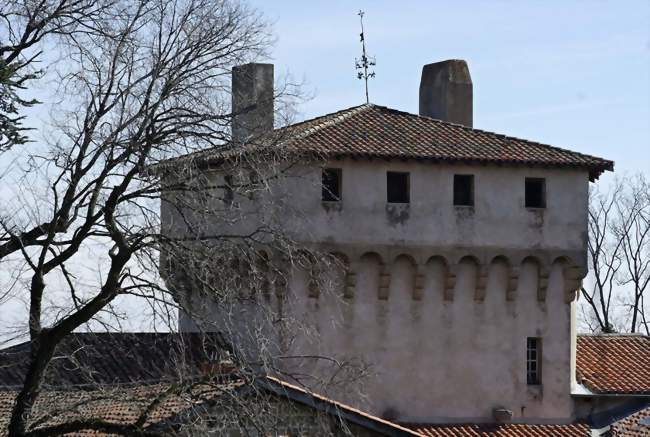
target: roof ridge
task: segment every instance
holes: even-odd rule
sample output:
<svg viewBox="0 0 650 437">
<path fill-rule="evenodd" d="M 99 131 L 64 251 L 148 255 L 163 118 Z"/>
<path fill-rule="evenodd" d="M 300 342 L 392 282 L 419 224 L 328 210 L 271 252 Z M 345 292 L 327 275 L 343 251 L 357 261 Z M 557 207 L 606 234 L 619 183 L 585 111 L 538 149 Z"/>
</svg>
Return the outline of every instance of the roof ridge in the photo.
<svg viewBox="0 0 650 437">
<path fill-rule="evenodd" d="M 378 108 L 387 110 L 395 113 L 423 119 L 444 125 L 457 127 L 470 132 L 476 132 L 500 137 L 507 140 L 521 141 L 530 145 L 544 147 L 564 152 L 567 152 L 587 158 L 603 160 L 603 159 L 596 156 L 574 151 L 567 148 L 555 146 L 549 144 L 508 135 L 468 126 L 439 119 L 423 115 L 417 114 L 380 105 L 372 105 Z"/>
<path fill-rule="evenodd" d="M 614 169 L 613 161 L 561 147 L 462 125 L 371 103 L 366 103 L 277 128 L 269 133 L 269 139 L 275 139 L 275 144 L 285 146 L 295 152 L 315 152 L 320 155 L 337 157 L 354 156 L 409 159 L 443 162 L 471 161 L 475 163 L 506 163 L 517 165 L 587 168 L 591 182 L 597 178 L 605 171 Z M 226 146 L 220 149 L 212 148 L 179 157 L 173 158 L 158 165 L 193 157 L 197 159 L 216 162 L 228 159 L 235 150 Z"/>
<path fill-rule="evenodd" d="M 278 129 L 273 129 L 276 131 L 286 129 L 299 129 L 301 125 L 312 123 L 316 123 L 314 127 L 310 127 L 299 133 L 289 138 L 289 142 L 296 140 L 302 139 L 326 127 L 335 125 L 347 119 L 352 116 L 369 109 L 377 105 L 366 103 L 330 113 L 309 119 Z M 321 123 L 318 123 L 318 120 L 325 120 Z"/>
<path fill-rule="evenodd" d="M 412 422 L 408 421 L 404 422 L 395 422 L 403 426 L 411 427 L 420 426 L 442 427 L 459 426 L 514 426 L 512 425 L 521 426 L 556 426 L 579 425 L 584 425 L 588 424 L 587 419 L 577 419 L 569 423 L 541 422 L 487 422 L 465 421 L 453 422 L 455 421 L 445 422 Z"/>
<path fill-rule="evenodd" d="M 638 338 L 636 337 L 650 339 L 650 336 L 642 333 L 584 333 L 582 334 L 577 334 L 577 337 L 596 338 L 618 338 L 616 337 Z"/>
<path fill-rule="evenodd" d="M 333 399 L 304 387 L 299 386 L 286 381 L 274 376 L 269 375 L 265 375 L 264 379 L 273 382 L 283 388 L 287 388 L 301 392 L 321 401 L 333 405 L 337 408 L 348 411 L 366 418 L 383 424 L 399 430 L 410 435 L 420 435 L 417 432 L 396 422 L 392 421 L 376 416 L 347 404 Z"/>
</svg>

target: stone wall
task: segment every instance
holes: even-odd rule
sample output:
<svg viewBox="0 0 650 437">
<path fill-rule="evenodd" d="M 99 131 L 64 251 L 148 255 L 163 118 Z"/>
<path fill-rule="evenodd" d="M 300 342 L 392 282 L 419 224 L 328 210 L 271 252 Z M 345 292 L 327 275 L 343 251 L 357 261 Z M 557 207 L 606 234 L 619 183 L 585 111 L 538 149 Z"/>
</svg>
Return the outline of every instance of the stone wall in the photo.
<svg viewBox="0 0 650 437">
<path fill-rule="evenodd" d="M 255 204 L 268 204 L 263 217 L 312 249 L 338 256 L 338 267 L 329 272 L 332 280 L 319 282 L 322 289 L 313 288 L 312 268 L 287 266 L 288 281 L 268 280 L 276 288 L 259 300 L 272 311 L 307 327 L 304 335 L 273 333 L 279 349 L 289 354 L 318 354 L 342 360 L 363 360 L 372 370 L 360 389 L 339 390 L 328 394 L 377 415 L 412 422 L 491 421 L 494 407 L 512 410 L 514 420 L 519 422 L 570 421 L 574 414 L 570 396 L 575 358 L 573 335 L 576 292 L 585 273 L 588 178 L 586 171 L 567 169 L 438 165 L 409 162 L 367 161 L 335 161 L 326 165 L 343 169 L 342 202 L 335 204 L 321 202 L 320 167 L 301 166 L 271 188 L 271 192 L 238 204 L 241 223 L 231 221 L 226 228 L 215 219 L 215 231 L 242 232 L 255 227 Z M 226 311 L 229 318 L 239 320 L 231 325 L 234 341 L 255 343 L 253 332 L 263 325 L 258 309 L 251 305 Z M 410 172 L 410 205 L 386 204 L 386 170 Z M 542 385 L 530 386 L 526 383 L 526 337 L 542 338 Z M 475 203 L 473 207 L 452 206 L 453 174 L 475 174 Z M 546 177 L 547 207 L 543 209 L 524 208 L 524 178 Z M 301 371 L 324 375 L 330 370 L 320 365 L 302 365 Z M 220 309 L 207 305 L 198 311 L 222 320 Z M 181 329 L 196 328 L 186 317 L 181 317 Z M 180 224 L 168 210 L 168 224 Z M 223 174 L 213 174 L 216 182 Z"/>
</svg>

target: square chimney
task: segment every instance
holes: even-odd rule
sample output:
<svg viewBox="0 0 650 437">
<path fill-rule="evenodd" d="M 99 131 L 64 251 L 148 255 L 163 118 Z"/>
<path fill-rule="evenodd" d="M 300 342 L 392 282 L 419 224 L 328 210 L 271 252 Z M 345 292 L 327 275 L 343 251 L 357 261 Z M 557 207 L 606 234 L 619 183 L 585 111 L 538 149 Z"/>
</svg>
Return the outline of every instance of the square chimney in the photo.
<svg viewBox="0 0 650 437">
<path fill-rule="evenodd" d="M 245 143 L 253 140 L 260 135 L 273 130 L 274 112 L 274 64 L 250 63 L 232 68 L 232 111 L 233 115 L 232 128 L 232 142 L 237 143 Z"/>
<path fill-rule="evenodd" d="M 448 60 L 423 66 L 419 92 L 419 114 L 425 116 L 470 127 L 473 125 L 473 88 L 468 66 L 465 60 Z"/>
</svg>

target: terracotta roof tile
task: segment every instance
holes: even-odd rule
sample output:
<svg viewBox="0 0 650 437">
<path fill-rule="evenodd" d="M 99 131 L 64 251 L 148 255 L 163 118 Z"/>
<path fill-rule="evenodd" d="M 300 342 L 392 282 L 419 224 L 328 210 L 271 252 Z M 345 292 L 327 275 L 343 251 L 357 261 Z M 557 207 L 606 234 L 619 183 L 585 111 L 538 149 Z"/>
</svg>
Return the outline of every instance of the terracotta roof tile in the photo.
<svg viewBox="0 0 650 437">
<path fill-rule="evenodd" d="M 104 387 L 102 394 L 115 393 L 119 396 L 104 396 L 103 400 L 88 400 L 90 390 L 82 391 L 47 390 L 39 402 L 52 404 L 79 403 L 79 408 L 90 409 L 108 420 L 132 420 L 139 410 L 140 400 L 153 395 L 156 391 L 168 386 L 164 383 L 149 385 L 123 386 L 124 383 L 137 383 L 168 380 L 177 376 L 169 373 L 178 363 L 169 368 L 161 364 L 164 360 L 188 358 L 187 351 L 204 361 L 209 348 L 205 337 L 198 336 L 193 340 L 173 334 L 86 334 L 81 333 L 69 336 L 59 353 L 62 357 L 74 350 L 77 361 L 59 360 L 63 367 L 53 366 L 54 372 L 50 377 L 64 378 L 56 382 L 64 386 L 92 383 Z M 639 335 L 580 335 L 577 340 L 577 379 L 594 393 L 611 394 L 650 394 L 650 337 Z M 502 436 L 525 437 L 532 436 L 579 435 L 588 428 L 584 424 L 564 425 L 541 425 L 507 424 L 501 425 L 466 424 L 462 425 L 414 425 L 409 427 L 426 436 Z M 21 364 L 29 350 L 29 344 L 25 343 L 0 351 L 0 386 L 10 387 L 19 385 L 24 370 Z M 0 429 L 5 426 L 13 401 L 14 391 L 0 391 Z M 172 399 L 169 404 L 162 404 L 156 420 L 161 420 L 181 410 L 186 400 Z M 618 422 L 620 429 L 636 428 L 642 417 L 636 415 L 629 421 Z M 76 374 L 75 362 L 95 377 Z M 189 367 L 189 377 L 206 369 Z M 348 407 L 340 405 L 341 410 L 364 415 Z M 288 389 L 300 390 L 288 384 L 275 381 Z M 190 342 L 191 347 L 180 347 L 180 340 L 186 346 Z M 117 387 L 109 387 L 117 382 Z"/>
<path fill-rule="evenodd" d="M 88 422 L 101 420 L 112 425 L 134 425 L 143 413 L 146 417 L 141 430 L 156 431 L 156 426 L 186 423 L 183 413 L 192 412 L 199 414 L 209 414 L 202 406 L 212 406 L 222 399 L 230 408 L 236 390 L 246 387 L 243 380 L 234 380 L 228 383 L 202 383 L 189 386 L 177 392 L 180 388 L 168 383 L 145 385 L 110 387 L 91 390 L 51 390 L 42 392 L 37 399 L 33 412 L 34 416 L 30 422 L 35 430 L 39 428 L 67 424 L 76 420 Z M 256 380 L 256 388 L 268 393 L 311 405 L 310 400 L 316 401 L 315 408 L 320 402 L 327 406 L 320 409 L 339 418 L 359 417 L 362 421 L 369 421 L 383 429 L 389 430 L 391 435 L 418 436 L 419 433 L 395 423 L 370 415 L 362 411 L 273 377 L 267 377 Z M 6 432 L 17 391 L 0 391 L 0 437 Z M 86 429 L 68 434 L 78 436 L 113 435 L 104 431 Z M 252 409 L 244 414 L 254 414 Z M 221 398 L 225 392 L 229 395 Z M 246 392 L 240 394 L 245 397 Z"/>
<path fill-rule="evenodd" d="M 193 407 L 202 402 L 215 398 L 227 390 L 232 390 L 242 384 L 235 382 L 227 384 L 222 384 L 218 388 L 213 385 L 198 386 L 184 392 L 163 397 L 159 404 L 153 405 L 154 400 L 170 388 L 170 384 L 165 383 L 141 386 L 125 387 L 106 387 L 101 390 L 54 390 L 42 392 L 37 399 L 33 412 L 31 423 L 36 424 L 35 428 L 62 424 L 77 420 L 89 421 L 99 420 L 118 425 L 134 425 L 141 415 L 147 414 L 143 427 L 159 423 Z M 8 425 L 17 391 L 0 391 L 0 436 Z M 90 430 L 86 430 L 69 435 L 107 435 L 106 433 Z"/>
<path fill-rule="evenodd" d="M 181 376 L 186 377 L 203 373 L 200 363 L 212 362 L 217 348 L 217 340 L 208 334 L 134 333 L 76 333 L 65 337 L 58 347 L 45 377 L 44 387 L 87 386 L 156 382 L 176 380 Z M 0 351 L 0 388 L 14 388 L 21 385 L 27 369 L 30 346 L 28 341 Z"/>
<path fill-rule="evenodd" d="M 316 400 L 329 405 L 335 411 L 339 414 L 343 412 L 351 413 L 381 424 L 387 426 L 393 430 L 398 431 L 400 435 L 419 435 L 419 433 L 408 427 L 380 418 L 348 405 L 334 400 L 310 391 L 303 388 L 274 377 L 268 376 L 266 380 L 276 385 L 282 389 L 305 394 Z"/>
<path fill-rule="evenodd" d="M 621 420 L 611 425 L 611 437 L 645 437 L 650 436 L 650 407 L 644 409 Z"/>
<path fill-rule="evenodd" d="M 476 436 L 493 437 L 586 437 L 591 436 L 589 426 L 585 424 L 550 425 L 530 424 L 486 424 L 428 425 L 419 424 L 421 425 L 410 425 L 410 428 L 426 437 L 472 437 Z"/>
<path fill-rule="evenodd" d="M 356 158 L 411 159 L 435 162 L 497 164 L 581 168 L 588 170 L 592 180 L 606 170 L 613 170 L 613 162 L 608 160 L 548 145 L 481 130 L 371 104 L 365 104 L 294 124 L 284 128 L 276 129 L 266 142 L 286 146 L 290 150 L 317 154 L 335 158 L 350 157 Z M 208 150 L 165 161 L 162 166 L 185 159 L 210 160 L 226 159 L 258 147 L 230 148 L 226 146 L 217 150 Z M 265 142 L 262 138 L 259 143 Z"/>
<path fill-rule="evenodd" d="M 488 163 L 561 166 L 588 168 L 596 178 L 604 170 L 612 169 L 613 162 L 559 148 L 412 114 L 376 105 L 363 105 L 294 125 L 298 137 L 290 139 L 291 144 L 300 149 L 338 156 L 359 156 L 393 158 L 408 158 L 448 162 L 461 161 Z"/>
<path fill-rule="evenodd" d="M 650 337 L 641 335 L 623 335 L 612 334 L 608 335 L 582 335 L 577 338 L 576 366 L 577 380 L 591 391 L 600 394 L 641 394 L 650 395 Z"/>
</svg>

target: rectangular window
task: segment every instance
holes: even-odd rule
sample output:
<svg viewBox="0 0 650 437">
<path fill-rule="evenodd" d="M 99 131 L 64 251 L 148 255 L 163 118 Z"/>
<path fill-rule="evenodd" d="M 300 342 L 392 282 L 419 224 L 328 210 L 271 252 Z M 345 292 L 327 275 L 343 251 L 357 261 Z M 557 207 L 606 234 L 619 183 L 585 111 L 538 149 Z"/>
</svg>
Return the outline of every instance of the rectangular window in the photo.
<svg viewBox="0 0 650 437">
<path fill-rule="evenodd" d="M 232 175 L 225 175 L 224 178 L 224 201 L 227 205 L 231 205 L 231 207 L 234 203 L 233 179 Z"/>
<path fill-rule="evenodd" d="M 541 338 L 529 337 L 527 339 L 526 363 L 527 381 L 528 385 L 541 385 Z"/>
<path fill-rule="evenodd" d="M 247 188 L 246 194 L 249 199 L 254 199 L 257 191 L 261 189 L 261 185 L 259 181 L 258 175 L 256 172 L 252 171 L 249 174 L 249 184 Z"/>
<path fill-rule="evenodd" d="M 474 206 L 474 175 L 463 175 L 457 174 L 454 175 L 453 196 L 454 205 L 459 206 Z"/>
<path fill-rule="evenodd" d="M 387 203 L 404 203 L 408 204 L 410 201 L 409 173 L 405 172 L 387 172 Z"/>
<path fill-rule="evenodd" d="M 322 201 L 336 202 L 341 200 L 342 176 L 342 169 L 336 168 L 324 168 L 322 174 Z"/>
<path fill-rule="evenodd" d="M 525 178 L 525 208 L 546 208 L 546 199 L 545 178 Z"/>
</svg>

